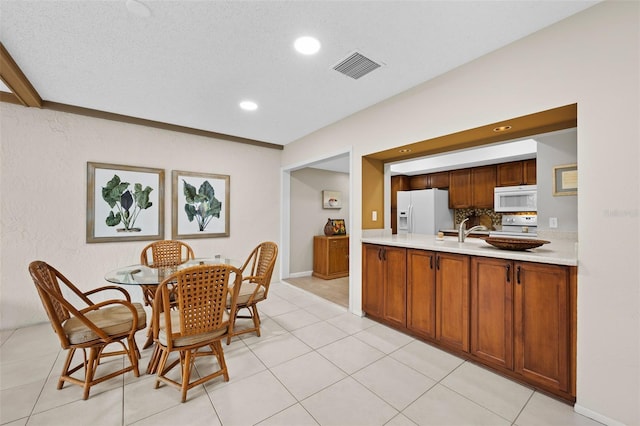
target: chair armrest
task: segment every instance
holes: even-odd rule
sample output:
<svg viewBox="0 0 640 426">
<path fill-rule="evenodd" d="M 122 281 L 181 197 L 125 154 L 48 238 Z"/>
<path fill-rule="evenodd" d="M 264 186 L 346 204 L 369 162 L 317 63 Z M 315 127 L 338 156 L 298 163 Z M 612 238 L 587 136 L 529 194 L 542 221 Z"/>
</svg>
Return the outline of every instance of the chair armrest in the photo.
<svg viewBox="0 0 640 426">
<path fill-rule="evenodd" d="M 87 296 L 98 293 L 104 291 L 114 290 L 119 292 L 123 295 L 126 300 L 130 302 L 131 301 L 130 294 L 123 288 L 118 286 L 112 285 L 114 286 L 108 285 L 110 286 L 105 286 L 93 289 L 88 291 L 83 294 Z"/>
</svg>

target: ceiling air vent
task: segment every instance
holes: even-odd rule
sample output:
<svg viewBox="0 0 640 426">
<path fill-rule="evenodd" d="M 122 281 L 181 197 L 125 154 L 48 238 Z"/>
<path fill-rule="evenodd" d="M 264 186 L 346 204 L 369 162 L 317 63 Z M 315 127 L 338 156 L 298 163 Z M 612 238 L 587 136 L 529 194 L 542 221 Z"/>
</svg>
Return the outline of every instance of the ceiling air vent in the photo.
<svg viewBox="0 0 640 426">
<path fill-rule="evenodd" d="M 333 69 L 354 79 L 358 79 L 363 76 L 380 67 L 381 65 L 377 63 L 357 52 L 355 52 L 333 67 Z"/>
</svg>

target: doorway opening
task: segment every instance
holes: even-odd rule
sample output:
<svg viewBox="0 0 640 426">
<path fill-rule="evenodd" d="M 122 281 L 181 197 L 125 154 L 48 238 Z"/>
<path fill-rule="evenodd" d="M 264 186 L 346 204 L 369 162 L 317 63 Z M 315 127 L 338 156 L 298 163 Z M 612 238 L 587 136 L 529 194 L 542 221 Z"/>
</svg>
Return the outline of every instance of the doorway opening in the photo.
<svg viewBox="0 0 640 426">
<path fill-rule="evenodd" d="M 323 230 L 328 218 L 337 219 L 344 219 L 348 233 L 353 222 L 350 196 L 353 192 L 351 161 L 351 149 L 292 165 L 282 167 L 281 262 L 280 279 L 333 302 L 348 307 L 350 300 L 351 287 L 349 277 L 335 280 L 325 280 L 312 276 L 314 267 L 313 260 L 314 236 L 323 235 Z M 340 208 L 329 208 L 323 206 L 322 191 L 338 191 L 343 199 Z M 350 246 L 354 244 L 350 240 Z"/>
</svg>

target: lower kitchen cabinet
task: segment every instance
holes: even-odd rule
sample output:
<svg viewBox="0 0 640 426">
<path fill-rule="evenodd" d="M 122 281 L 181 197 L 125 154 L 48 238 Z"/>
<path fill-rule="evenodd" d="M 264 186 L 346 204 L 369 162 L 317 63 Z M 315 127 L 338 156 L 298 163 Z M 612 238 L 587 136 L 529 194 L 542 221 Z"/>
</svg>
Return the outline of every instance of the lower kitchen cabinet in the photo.
<svg viewBox="0 0 640 426">
<path fill-rule="evenodd" d="M 514 372 L 529 383 L 540 386 L 548 390 L 571 394 L 572 358 L 572 314 L 570 269 L 563 266 L 473 257 L 471 263 L 471 354 L 489 365 L 494 365 Z"/>
<path fill-rule="evenodd" d="M 513 370 L 513 262 L 508 260 L 477 257 L 471 257 L 471 306 L 470 353 L 486 362 L 508 369 Z"/>
<path fill-rule="evenodd" d="M 436 253 L 429 251 L 411 249 L 407 251 L 407 328 L 419 336 L 435 340 L 436 336 L 436 282 L 435 273 Z"/>
<path fill-rule="evenodd" d="M 370 244 L 364 243 L 363 248 L 363 309 L 367 315 L 429 342 L 456 355 L 479 362 L 494 370 L 570 401 L 575 401 L 576 313 L 576 267 L 509 260 Z"/>
<path fill-rule="evenodd" d="M 515 262 L 514 318 L 514 340 L 515 372 L 520 374 L 528 381 L 551 389 L 570 392 L 570 358 L 571 314 L 569 269 L 562 266 L 520 262 Z"/>
<path fill-rule="evenodd" d="M 441 344 L 450 348 L 467 352 L 469 351 L 469 256 L 437 252 L 436 258 L 436 340 Z"/>
<path fill-rule="evenodd" d="M 397 326 L 406 327 L 406 266 L 407 250 L 403 248 L 367 244 L 363 244 L 363 309 L 367 314 Z"/>
</svg>

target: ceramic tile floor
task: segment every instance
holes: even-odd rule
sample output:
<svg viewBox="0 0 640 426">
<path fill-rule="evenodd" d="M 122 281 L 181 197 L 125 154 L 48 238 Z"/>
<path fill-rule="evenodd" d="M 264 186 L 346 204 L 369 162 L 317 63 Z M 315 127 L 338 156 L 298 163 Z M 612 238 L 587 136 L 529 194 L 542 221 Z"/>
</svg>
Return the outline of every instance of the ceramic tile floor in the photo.
<svg viewBox="0 0 640 426">
<path fill-rule="evenodd" d="M 261 338 L 247 334 L 224 347 L 230 375 L 229 383 L 219 378 L 189 391 L 187 403 L 180 403 L 179 390 L 165 386 L 154 390 L 154 377 L 143 374 L 137 378 L 128 373 L 94 386 L 87 402 L 81 399 L 81 388 L 69 385 L 58 391 L 56 385 L 64 355 L 48 323 L 1 332 L 0 363 L 0 424 L 5 425 L 312 425 L 594 425 L 599 423 L 575 413 L 571 407 L 373 321 L 350 314 L 344 308 L 287 284 L 273 283 L 269 299 L 260 305 L 263 321 Z M 103 371 L 123 363 L 122 358 L 102 363 Z M 151 348 L 142 351 L 141 372 L 145 370 Z M 143 344 L 146 332 L 139 332 L 138 339 Z M 202 359 L 196 367 L 206 367 L 206 361 Z"/>
</svg>

